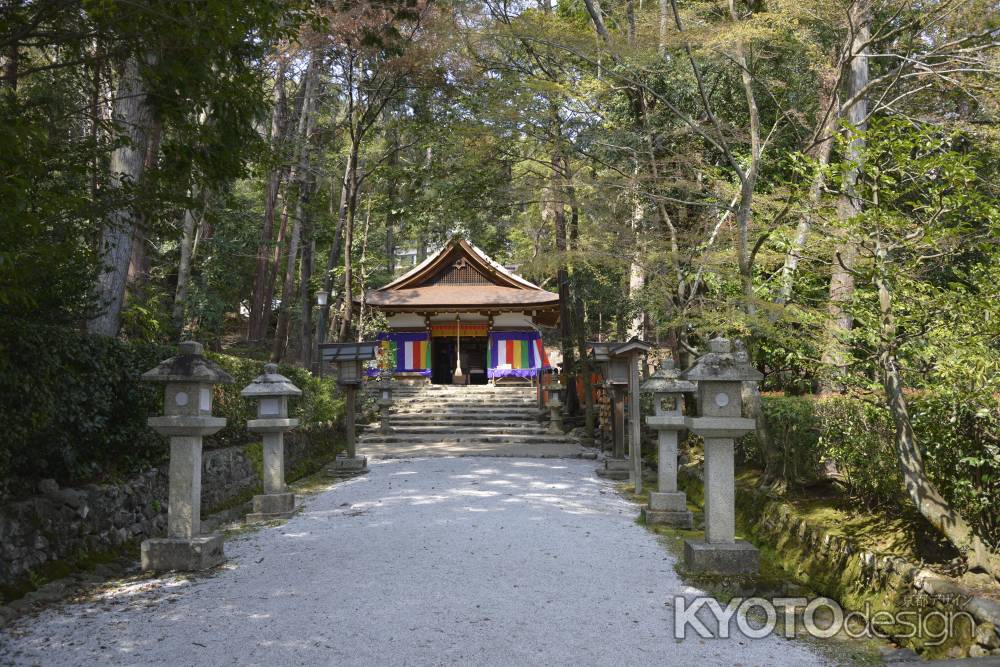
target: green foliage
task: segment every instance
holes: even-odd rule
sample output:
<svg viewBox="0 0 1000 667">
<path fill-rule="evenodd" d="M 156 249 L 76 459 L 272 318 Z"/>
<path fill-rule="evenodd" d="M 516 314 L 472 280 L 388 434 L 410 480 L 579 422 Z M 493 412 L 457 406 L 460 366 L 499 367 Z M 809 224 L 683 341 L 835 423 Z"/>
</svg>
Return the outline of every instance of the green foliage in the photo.
<svg viewBox="0 0 1000 667">
<path fill-rule="evenodd" d="M 908 502 L 904 496 L 895 447 L 895 429 L 887 409 L 858 397 L 838 396 L 817 398 L 764 396 L 762 405 L 769 432 L 776 449 L 782 453 L 781 469 L 773 471 L 792 485 L 815 482 L 823 465 L 831 466 L 845 485 L 847 492 L 867 507 L 887 510 Z M 996 500 L 1000 494 L 1000 410 L 995 397 L 989 394 L 969 395 L 937 391 L 914 395 L 909 398 L 916 437 L 931 481 L 988 542 L 1000 545 L 1000 522 L 996 510 Z M 750 434 L 741 441 L 743 456 L 752 463 L 763 465 L 763 455 L 755 436 Z"/>
<path fill-rule="evenodd" d="M 51 477 L 64 484 L 121 477 L 163 462 L 168 452 L 165 440 L 146 426 L 147 417 L 162 414 L 162 389 L 139 382 L 140 375 L 176 352 L 176 348 L 144 343 L 125 343 L 101 337 L 82 335 L 77 331 L 7 320 L 0 324 L 0 412 L 5 418 L 6 436 L 0 446 L 0 492 L 20 494 L 32 490 L 39 479 Z M 256 409 L 238 394 L 261 370 L 261 362 L 224 355 L 211 355 L 237 380 L 232 385 L 216 386 L 214 413 L 227 418 L 227 427 L 205 441 L 208 448 L 248 443 L 252 438 L 244 426 Z M 303 390 L 303 397 L 293 402 L 291 413 L 305 426 L 335 421 L 343 408 L 343 399 L 335 398 L 333 380 L 315 378 L 299 367 L 283 366 L 279 370 Z"/>
</svg>

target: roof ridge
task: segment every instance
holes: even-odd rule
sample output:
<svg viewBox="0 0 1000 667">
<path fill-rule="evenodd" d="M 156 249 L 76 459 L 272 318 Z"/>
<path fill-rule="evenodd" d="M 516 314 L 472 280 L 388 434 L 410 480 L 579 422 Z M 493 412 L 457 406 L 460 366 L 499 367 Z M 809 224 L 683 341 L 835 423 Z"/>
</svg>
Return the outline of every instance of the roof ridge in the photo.
<svg viewBox="0 0 1000 667">
<path fill-rule="evenodd" d="M 454 236 L 436 252 L 402 275 L 386 284 L 372 291 L 385 291 L 404 283 L 427 268 L 441 257 L 457 247 L 465 246 L 468 251 L 477 256 L 480 261 L 510 280 L 524 288 L 546 292 L 543 288 L 514 273 L 488 255 L 480 248 L 470 241 L 459 236 Z"/>
</svg>

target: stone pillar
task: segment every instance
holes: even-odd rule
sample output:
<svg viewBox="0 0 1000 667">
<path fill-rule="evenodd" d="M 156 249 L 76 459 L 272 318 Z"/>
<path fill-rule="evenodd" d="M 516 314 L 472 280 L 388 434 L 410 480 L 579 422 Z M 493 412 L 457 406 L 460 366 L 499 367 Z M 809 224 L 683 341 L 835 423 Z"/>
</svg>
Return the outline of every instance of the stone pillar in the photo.
<svg viewBox="0 0 1000 667">
<path fill-rule="evenodd" d="M 170 438 L 169 487 L 167 537 L 190 539 L 200 534 L 202 452 L 202 436 L 175 436 Z"/>
<path fill-rule="evenodd" d="M 735 542 L 735 495 L 734 472 L 734 440 L 730 438 L 705 438 L 704 483 L 705 536 L 707 543 L 721 545 Z"/>
<path fill-rule="evenodd" d="M 561 409 L 563 404 L 560 398 L 561 389 L 561 385 L 554 383 L 549 391 L 549 397 L 547 407 L 549 414 L 549 418 L 548 433 L 556 435 L 563 435 L 563 419 Z"/>
<path fill-rule="evenodd" d="M 178 356 L 168 359 L 141 376 L 143 381 L 164 384 L 164 416 L 148 418 L 149 426 L 170 439 L 167 537 L 146 539 L 141 545 L 141 566 L 144 571 L 199 570 L 215 566 L 224 560 L 224 540 L 221 534 L 202 535 L 200 522 L 201 504 L 202 443 L 203 436 L 213 434 L 225 426 L 227 420 L 212 416 L 212 384 L 232 382 L 232 378 L 215 364 L 203 356 L 203 348 L 198 342 L 186 341 L 179 345 Z"/>
<path fill-rule="evenodd" d="M 746 360 L 733 353 L 731 342 L 724 339 L 715 339 L 709 342 L 710 352 L 697 359 L 693 367 L 681 375 L 683 379 L 697 382 L 699 417 L 685 420 L 689 427 L 705 439 L 704 484 L 705 540 L 685 540 L 685 566 L 694 571 L 721 574 L 756 574 L 759 570 L 759 553 L 749 542 L 735 539 L 735 500 L 734 447 L 735 439 L 755 429 L 755 420 L 742 417 L 742 385 L 744 381 L 757 381 L 762 377 Z"/>
<path fill-rule="evenodd" d="M 392 432 L 391 419 L 390 415 L 392 403 L 391 399 L 383 399 L 379 398 L 378 404 L 380 417 L 380 433 L 387 434 Z"/>
<path fill-rule="evenodd" d="M 275 494 L 284 493 L 287 488 L 285 480 L 285 468 L 284 464 L 285 456 L 284 437 L 282 432 L 269 432 L 262 435 L 263 443 L 263 487 L 265 494 Z"/>
<path fill-rule="evenodd" d="M 695 384 L 679 379 L 680 371 L 674 368 L 673 360 L 666 359 L 660 367 L 642 386 L 642 392 L 652 393 L 654 414 L 646 418 L 647 425 L 657 431 L 658 451 L 658 468 L 657 491 L 649 493 L 649 505 L 643 512 L 647 524 L 661 524 L 690 529 L 693 524 L 693 514 L 687 510 L 685 493 L 678 491 L 677 482 L 677 461 L 679 432 L 685 428 L 683 413 L 683 395 L 694 390 Z"/>
</svg>

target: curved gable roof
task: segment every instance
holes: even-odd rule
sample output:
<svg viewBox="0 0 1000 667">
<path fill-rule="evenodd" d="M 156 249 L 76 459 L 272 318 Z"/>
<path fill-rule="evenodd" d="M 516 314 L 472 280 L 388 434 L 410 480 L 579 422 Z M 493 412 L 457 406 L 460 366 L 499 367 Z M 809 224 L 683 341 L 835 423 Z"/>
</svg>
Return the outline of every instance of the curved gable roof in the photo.
<svg viewBox="0 0 1000 667">
<path fill-rule="evenodd" d="M 365 298 L 370 306 L 401 310 L 409 308 L 486 307 L 515 307 L 550 308 L 558 305 L 559 296 L 540 287 L 506 269 L 473 244 L 463 239 L 452 239 L 439 251 L 398 278 L 379 288 L 369 291 Z"/>
</svg>

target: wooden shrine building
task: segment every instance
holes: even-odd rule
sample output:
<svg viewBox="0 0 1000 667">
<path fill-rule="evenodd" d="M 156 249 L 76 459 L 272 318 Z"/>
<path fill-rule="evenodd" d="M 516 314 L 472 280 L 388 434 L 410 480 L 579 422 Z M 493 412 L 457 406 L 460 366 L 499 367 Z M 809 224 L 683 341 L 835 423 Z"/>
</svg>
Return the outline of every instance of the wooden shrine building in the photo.
<svg viewBox="0 0 1000 667">
<path fill-rule="evenodd" d="M 493 260 L 473 244 L 463 239 L 453 239 L 438 252 L 387 285 L 366 292 L 366 305 L 387 315 L 388 328 L 377 336 L 380 343 L 380 368 L 391 371 L 395 378 L 442 384 L 484 384 L 501 380 L 531 380 L 549 366 L 537 325 L 553 326 L 559 322 L 559 296 L 527 281 Z"/>
</svg>

